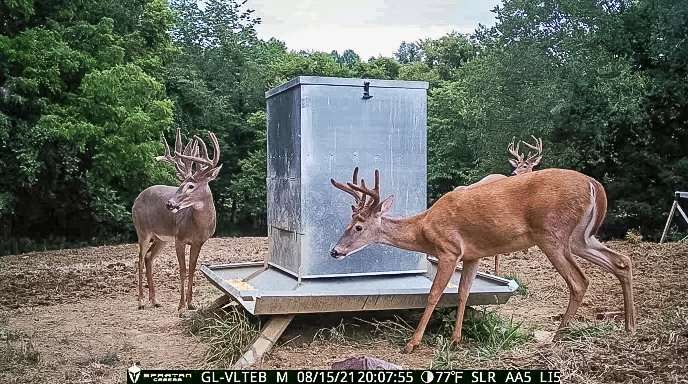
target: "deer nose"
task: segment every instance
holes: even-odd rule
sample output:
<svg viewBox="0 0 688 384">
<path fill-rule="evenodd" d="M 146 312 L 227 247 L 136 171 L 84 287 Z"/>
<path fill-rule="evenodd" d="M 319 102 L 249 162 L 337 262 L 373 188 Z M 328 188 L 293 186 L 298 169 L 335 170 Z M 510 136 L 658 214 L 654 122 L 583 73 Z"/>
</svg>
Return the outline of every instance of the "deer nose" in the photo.
<svg viewBox="0 0 688 384">
<path fill-rule="evenodd" d="M 337 251 L 333 248 L 330 252 L 330 255 L 335 258 L 338 258 L 336 257 L 340 256 L 339 252 Z"/>
<path fill-rule="evenodd" d="M 168 210 L 172 210 L 174 208 L 174 204 L 170 201 L 167 201 L 166 203 L 166 207 Z"/>
</svg>

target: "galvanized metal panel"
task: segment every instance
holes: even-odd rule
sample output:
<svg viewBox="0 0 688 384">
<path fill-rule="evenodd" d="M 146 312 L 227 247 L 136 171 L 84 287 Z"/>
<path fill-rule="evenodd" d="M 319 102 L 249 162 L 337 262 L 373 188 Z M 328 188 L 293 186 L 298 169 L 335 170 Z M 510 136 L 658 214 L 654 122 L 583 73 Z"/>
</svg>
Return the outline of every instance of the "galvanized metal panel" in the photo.
<svg viewBox="0 0 688 384">
<path fill-rule="evenodd" d="M 201 271 L 218 288 L 230 295 L 247 309 L 250 313 L 258 315 L 300 313 L 314 313 L 419 308 L 425 308 L 434 273 L 411 275 L 346 277 L 301 280 L 300 284 L 295 277 L 272 268 L 257 274 L 263 267 L 263 263 L 243 263 L 231 265 L 202 266 Z M 479 274 L 474 281 L 468 300 L 468 305 L 504 304 L 518 287 L 515 282 L 483 274 Z M 441 299 L 439 306 L 456 306 L 458 301 L 457 290 L 461 274 L 457 271 L 452 278 Z M 251 274 L 255 277 L 244 281 Z"/>
<path fill-rule="evenodd" d="M 426 82 L 370 80 L 370 99 L 362 98 L 363 80 L 315 77 L 300 77 L 268 92 L 268 222 L 272 229 L 271 241 L 270 263 L 305 278 L 314 277 L 387 273 L 416 273 L 425 269 L 425 259 L 419 254 L 379 245 L 374 245 L 341 261 L 331 258 L 328 253 L 350 220 L 350 197 L 332 187 L 328 179 L 349 180 L 354 166 L 360 166 L 363 177 L 370 179 L 375 168 L 380 169 L 382 193 L 396 196 L 392 215 L 407 216 L 424 210 L 426 206 Z M 294 231 L 294 242 L 289 242 L 281 231 Z M 297 238 L 301 248 L 295 249 Z"/>
<path fill-rule="evenodd" d="M 336 260 L 329 256 L 329 252 L 350 221 L 352 198 L 330 184 L 329 179 L 333 177 L 341 181 L 349 181 L 354 167 L 359 166 L 362 177 L 372 185 L 373 169 L 379 169 L 381 176 L 381 190 L 384 196 L 395 195 L 395 202 L 390 216 L 407 216 L 421 212 L 426 208 L 426 111 L 425 89 L 370 88 L 373 98 L 366 100 L 361 98 L 362 87 L 306 85 L 302 87 L 302 126 L 301 139 L 302 161 L 302 207 L 319 207 L 319 209 L 304 209 L 302 219 L 304 237 L 302 245 L 302 269 L 305 276 L 367 273 L 416 271 L 425 267 L 423 255 L 383 245 L 373 245 L 342 260 Z"/>
<path fill-rule="evenodd" d="M 300 174 L 301 170 L 300 161 L 300 99 L 301 89 L 293 88 L 270 99 L 267 105 L 268 138 L 267 185 L 267 191 L 268 199 L 267 203 L 270 244 L 270 261 L 296 274 L 300 263 L 300 243 L 297 239 L 297 235 L 301 229 L 301 195 Z"/>
</svg>

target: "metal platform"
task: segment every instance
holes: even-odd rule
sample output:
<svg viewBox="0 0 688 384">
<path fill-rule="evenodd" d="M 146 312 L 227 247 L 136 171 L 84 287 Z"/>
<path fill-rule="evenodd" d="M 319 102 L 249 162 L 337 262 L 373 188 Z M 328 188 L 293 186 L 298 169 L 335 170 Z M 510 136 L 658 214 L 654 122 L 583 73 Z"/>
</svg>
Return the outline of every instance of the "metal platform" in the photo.
<svg viewBox="0 0 688 384">
<path fill-rule="evenodd" d="M 203 266 L 200 270 L 216 287 L 230 295 L 253 315 L 265 315 L 357 311 L 424 308 L 435 271 L 434 263 L 428 263 L 428 273 L 414 274 L 303 279 L 299 282 L 295 277 L 273 267 L 265 268 L 265 264 L 261 262 Z M 518 286 L 514 281 L 478 272 L 470 293 L 467 305 L 478 305 L 501 304 L 506 303 Z M 456 306 L 460 270 L 456 270 L 438 306 Z"/>
</svg>

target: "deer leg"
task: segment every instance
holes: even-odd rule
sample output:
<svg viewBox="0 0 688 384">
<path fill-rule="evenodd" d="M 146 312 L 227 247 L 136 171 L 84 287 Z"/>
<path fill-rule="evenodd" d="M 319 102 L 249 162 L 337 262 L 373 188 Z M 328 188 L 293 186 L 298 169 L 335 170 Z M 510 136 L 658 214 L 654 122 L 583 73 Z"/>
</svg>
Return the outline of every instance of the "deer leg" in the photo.
<svg viewBox="0 0 688 384">
<path fill-rule="evenodd" d="M 461 334 L 465 308 L 472 284 L 477 274 L 479 264 L 479 260 L 468 261 L 464 260 L 458 291 L 458 303 L 456 317 L 455 328 L 452 337 L 452 341 L 458 344 L 461 340 Z"/>
<path fill-rule="evenodd" d="M 193 243 L 190 248 L 190 255 L 188 273 L 188 290 L 186 298 L 187 309 L 192 310 L 196 307 L 192 304 L 193 288 L 193 284 L 194 278 L 197 262 L 201 248 L 202 244 L 197 244 Z"/>
<path fill-rule="evenodd" d="M 560 275 L 564 278 L 569 290 L 569 301 L 567 309 L 561 320 L 558 330 L 558 332 L 567 326 L 575 314 L 582 301 L 588 286 L 588 282 L 587 278 L 571 255 L 571 251 L 569 241 L 552 243 L 551 241 L 538 242 L 538 245 L 548 258 Z"/>
<path fill-rule="evenodd" d="M 435 308 L 455 269 L 457 260 L 456 256 L 452 255 L 445 255 L 441 259 L 440 257 L 437 268 L 437 272 L 434 278 L 428 297 L 426 307 L 418 325 L 411 339 L 404 348 L 403 353 L 411 353 L 421 341 L 426 327 Z"/>
<path fill-rule="evenodd" d="M 139 259 L 137 264 L 138 274 L 138 309 L 144 309 L 145 307 L 143 297 L 143 269 L 144 259 L 147 252 L 150 246 L 150 239 L 146 238 L 139 238 Z"/>
<path fill-rule="evenodd" d="M 615 275 L 621 283 L 624 299 L 625 329 L 629 332 L 635 332 L 635 311 L 632 284 L 633 277 L 632 272 L 632 260 L 627 256 L 619 253 L 607 247 L 601 243 L 595 238 L 591 236 L 586 241 L 578 240 L 572 241 L 572 248 L 573 253 L 590 262 Z"/>
<path fill-rule="evenodd" d="M 164 242 L 158 240 L 154 240 L 152 245 L 148 253 L 145 257 L 146 274 L 149 291 L 149 301 L 152 307 L 160 307 L 156 300 L 156 296 L 153 278 L 152 265 L 155 258 L 159 253 L 164 246 Z"/>
<path fill-rule="evenodd" d="M 182 311 L 185 306 L 185 291 L 184 286 L 186 278 L 186 271 L 185 252 L 186 244 L 180 241 L 176 241 L 175 244 L 176 252 L 178 260 L 179 267 L 180 283 L 180 303 L 179 301 L 178 311 Z"/>
</svg>

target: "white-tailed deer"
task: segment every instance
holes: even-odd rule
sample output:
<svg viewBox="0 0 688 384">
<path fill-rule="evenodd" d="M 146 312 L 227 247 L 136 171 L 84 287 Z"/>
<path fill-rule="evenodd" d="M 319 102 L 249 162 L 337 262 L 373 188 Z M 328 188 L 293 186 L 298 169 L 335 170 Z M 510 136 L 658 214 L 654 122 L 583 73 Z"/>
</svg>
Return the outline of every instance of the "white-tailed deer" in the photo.
<svg viewBox="0 0 688 384">
<path fill-rule="evenodd" d="M 178 128 L 176 135 L 174 156 L 163 136 L 162 141 L 165 146 L 165 155 L 156 157 L 157 160 L 167 162 L 175 166 L 178 180 L 182 183 L 178 187 L 159 185 L 151 186 L 140 193 L 133 204 L 132 215 L 139 242 L 138 289 L 139 310 L 144 308 L 143 295 L 143 265 L 145 261 L 150 304 L 155 307 L 160 306 L 156 301 L 152 272 L 153 261 L 167 242 L 174 241 L 179 264 L 180 294 L 179 310 L 195 308 L 192 303 L 194 274 L 201 247 L 214 234 L 216 226 L 216 213 L 212 194 L 208 183 L 216 178 L 221 168 L 219 164 L 220 153 L 218 140 L 213 133 L 208 133 L 212 142 L 214 157 L 210 158 L 205 144 L 198 136 L 191 139 L 182 151 L 181 133 Z M 186 269 L 186 245 L 190 245 L 189 267 Z M 183 289 L 188 276 L 188 290 Z"/>
<path fill-rule="evenodd" d="M 559 329 L 566 327 L 581 303 L 589 282 L 573 256 L 579 256 L 614 274 L 619 279 L 623 291 L 626 329 L 632 332 L 635 328 L 635 313 L 633 301 L 631 259 L 604 246 L 594 236 L 605 216 L 607 203 L 604 188 L 594 179 L 573 170 L 548 169 L 506 178 L 487 184 L 445 194 L 429 209 L 412 217 L 394 218 L 384 216 L 393 205 L 393 195 L 380 202 L 379 171 L 375 170 L 375 188 L 369 189 L 363 180 L 358 184 L 356 168 L 352 182 L 344 184 L 331 180 L 333 186 L 355 197 L 352 220 L 331 252 L 332 257 L 341 259 L 373 243 L 380 243 L 435 256 L 438 260 L 438 266 L 427 301 L 427 305 L 416 331 L 404 350 L 409 353 L 419 344 L 431 315 L 450 279 L 459 261 L 463 262 L 458 292 L 458 307 L 452 340 L 459 343 L 465 307 L 471 286 L 476 274 L 480 258 L 522 250 L 537 244 L 569 286 L 569 301 L 567 309 L 561 320 Z"/>
<path fill-rule="evenodd" d="M 511 175 L 517 175 L 532 172 L 533 168 L 541 162 L 543 146 L 542 140 L 531 135 L 535 142 L 534 146 L 521 140 L 514 147 L 515 141 L 515 137 L 506 149 L 514 158 L 509 160 L 509 162 L 514 168 Z M 456 187 L 455 190 L 463 190 L 506 178 L 506 175 L 498 174 L 490 174 L 477 182 L 469 185 Z M 528 147 L 536 151 L 534 155 L 529 151 L 527 156 L 525 156 L 520 153 L 519 146 L 521 142 Z M 500 254 L 495 255 L 494 274 L 499 276 Z"/>
</svg>

